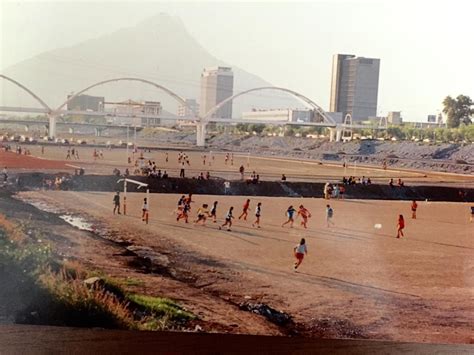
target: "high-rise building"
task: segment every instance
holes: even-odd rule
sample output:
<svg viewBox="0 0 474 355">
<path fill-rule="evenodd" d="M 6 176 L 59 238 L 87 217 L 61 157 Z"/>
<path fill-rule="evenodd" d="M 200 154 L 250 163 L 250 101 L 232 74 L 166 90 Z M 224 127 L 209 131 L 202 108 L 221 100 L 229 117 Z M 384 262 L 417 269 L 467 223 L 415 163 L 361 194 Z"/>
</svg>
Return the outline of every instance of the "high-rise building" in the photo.
<svg viewBox="0 0 474 355">
<path fill-rule="evenodd" d="M 195 99 L 185 99 L 186 105 L 182 105 L 182 104 L 178 106 L 178 110 L 177 115 L 180 117 L 188 117 L 193 116 L 197 117 L 199 114 L 199 106 L 200 106 Z"/>
<path fill-rule="evenodd" d="M 358 57 L 354 55 L 340 54 L 333 55 L 330 107 L 330 111 L 335 112 L 341 112 L 344 116 L 349 112 L 352 116 L 353 120 L 364 120 L 370 117 L 377 116 L 377 102 L 379 77 L 380 59 Z"/>
<path fill-rule="evenodd" d="M 208 111 L 227 98 L 233 95 L 233 73 L 231 68 L 227 67 L 215 67 L 213 68 L 205 68 L 201 75 L 201 98 L 200 109 L 201 115 L 205 115 Z M 232 102 L 228 102 L 216 112 L 211 117 L 228 118 L 232 118 Z"/>
</svg>

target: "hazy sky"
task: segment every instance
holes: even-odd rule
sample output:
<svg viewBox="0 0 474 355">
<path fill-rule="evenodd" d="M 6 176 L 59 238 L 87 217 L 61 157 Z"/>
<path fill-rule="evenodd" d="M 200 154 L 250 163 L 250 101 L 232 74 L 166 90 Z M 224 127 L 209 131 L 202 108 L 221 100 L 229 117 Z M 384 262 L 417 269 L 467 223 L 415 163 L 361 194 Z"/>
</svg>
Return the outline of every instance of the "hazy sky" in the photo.
<svg viewBox="0 0 474 355">
<path fill-rule="evenodd" d="M 157 13 L 164 12 L 180 17 L 190 33 L 212 54 L 221 60 L 249 71 L 276 85 L 296 90 L 311 98 L 325 108 L 329 105 L 331 58 L 334 53 L 345 53 L 381 59 L 378 114 L 401 110 L 405 120 L 425 120 L 427 114 L 440 112 L 442 99 L 447 95 L 466 94 L 474 98 L 474 25 L 473 21 L 474 1 L 462 0 L 437 1 L 413 0 L 278 2 L 265 1 L 257 2 L 218 1 L 214 2 L 148 2 L 78 1 L 34 2 L 0 0 L 1 24 L 0 71 L 8 66 L 47 50 L 66 46 L 129 26 Z"/>
</svg>

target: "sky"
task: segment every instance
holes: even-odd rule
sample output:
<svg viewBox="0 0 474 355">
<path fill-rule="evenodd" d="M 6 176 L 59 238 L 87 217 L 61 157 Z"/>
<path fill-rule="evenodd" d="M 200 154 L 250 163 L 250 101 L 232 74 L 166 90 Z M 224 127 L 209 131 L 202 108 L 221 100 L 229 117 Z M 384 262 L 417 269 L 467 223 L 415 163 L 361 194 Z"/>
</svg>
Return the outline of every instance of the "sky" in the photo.
<svg viewBox="0 0 474 355">
<path fill-rule="evenodd" d="M 332 54 L 342 53 L 381 59 L 378 104 L 378 115 L 386 115 L 388 111 L 401 111 L 406 121 L 425 120 L 428 114 L 436 114 L 442 110 L 441 102 L 445 96 L 463 94 L 474 97 L 474 25 L 472 21 L 474 1 L 464 0 L 432 1 L 427 0 L 369 1 L 353 0 L 313 1 L 309 2 L 271 1 L 250 2 L 244 1 L 183 2 L 131 1 L 127 2 L 105 1 L 20 1 L 0 0 L 0 72 L 6 67 L 48 50 L 67 46 L 133 25 L 162 11 L 180 17 L 187 29 L 209 53 L 230 64 L 238 66 L 261 77 L 274 85 L 288 88 L 299 92 L 328 109 L 329 101 Z"/>
</svg>

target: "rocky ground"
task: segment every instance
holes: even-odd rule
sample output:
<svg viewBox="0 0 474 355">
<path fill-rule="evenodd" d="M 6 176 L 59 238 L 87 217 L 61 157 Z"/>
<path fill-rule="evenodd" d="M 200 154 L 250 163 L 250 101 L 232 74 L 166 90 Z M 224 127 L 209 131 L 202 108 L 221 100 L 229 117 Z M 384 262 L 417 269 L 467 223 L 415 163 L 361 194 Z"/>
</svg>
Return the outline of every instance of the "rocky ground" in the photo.
<svg viewBox="0 0 474 355">
<path fill-rule="evenodd" d="M 246 152 L 262 155 L 285 156 L 289 157 L 333 161 L 357 161 L 369 164 L 381 164 L 386 158 L 391 166 L 400 168 L 429 170 L 470 174 L 474 174 L 474 144 L 461 145 L 457 144 L 410 142 L 399 142 L 368 140 L 361 141 L 357 140 L 345 143 L 317 139 L 296 137 L 272 137 L 264 136 L 219 134 L 211 135 L 207 142 L 209 148 L 218 150 L 222 149 L 231 151 Z M 141 135 L 144 141 L 156 144 L 164 144 L 185 146 L 195 144 L 195 132 L 156 132 Z"/>
</svg>

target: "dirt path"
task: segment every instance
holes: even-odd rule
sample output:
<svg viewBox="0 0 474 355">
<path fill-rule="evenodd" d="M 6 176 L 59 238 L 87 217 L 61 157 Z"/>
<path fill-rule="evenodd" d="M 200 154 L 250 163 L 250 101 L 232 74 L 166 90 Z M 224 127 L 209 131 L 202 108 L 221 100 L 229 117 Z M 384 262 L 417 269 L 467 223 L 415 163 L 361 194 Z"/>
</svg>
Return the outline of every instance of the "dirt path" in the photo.
<svg viewBox="0 0 474 355">
<path fill-rule="evenodd" d="M 162 253 L 168 253 L 178 271 L 192 275 L 194 284 L 200 288 L 236 303 L 249 297 L 291 314 L 307 334 L 329 336 L 382 338 L 406 341 L 445 342 L 472 342 L 474 311 L 474 238 L 474 224 L 468 223 L 468 205 L 455 203 L 422 203 L 419 209 L 419 218 L 415 221 L 409 219 L 409 203 L 388 201 L 330 201 L 335 210 L 336 226 L 328 229 L 324 225 L 324 200 L 315 199 L 259 198 L 263 203 L 263 228 L 259 230 L 252 228 L 250 222 L 236 221 L 232 232 L 219 231 L 215 224 L 205 227 L 176 223 L 172 212 L 178 199 L 177 195 L 152 195 L 151 200 L 151 222 L 145 226 L 138 217 L 143 194 L 129 194 L 129 216 L 113 217 L 111 213 L 112 194 L 102 193 L 52 192 L 34 192 L 21 194 L 84 215 L 133 240 L 135 244 L 148 246 Z M 284 212 L 290 203 L 297 207 L 301 202 L 314 213 L 308 231 L 300 228 L 284 229 L 279 225 L 284 219 Z M 308 240 L 309 254 L 298 274 L 292 270 L 292 249 L 302 236 Z M 239 214 L 243 201 L 241 197 L 219 197 L 219 218 L 231 204 L 236 208 L 235 215 Z M 407 219 L 406 238 L 399 240 L 394 237 L 398 213 L 403 213 Z M 195 196 L 192 216 L 202 202 L 212 203 L 216 196 Z M 202 260 L 192 263 L 198 254 L 209 257 L 208 266 Z M 146 279 L 147 287 L 155 288 L 156 279 Z M 382 224 L 382 229 L 374 229 L 374 224 Z M 257 200 L 252 198 L 252 211 Z M 246 323 L 248 331 L 253 327 Z M 170 284 L 170 293 L 175 288 Z"/>
</svg>

